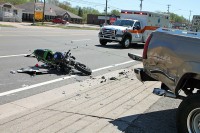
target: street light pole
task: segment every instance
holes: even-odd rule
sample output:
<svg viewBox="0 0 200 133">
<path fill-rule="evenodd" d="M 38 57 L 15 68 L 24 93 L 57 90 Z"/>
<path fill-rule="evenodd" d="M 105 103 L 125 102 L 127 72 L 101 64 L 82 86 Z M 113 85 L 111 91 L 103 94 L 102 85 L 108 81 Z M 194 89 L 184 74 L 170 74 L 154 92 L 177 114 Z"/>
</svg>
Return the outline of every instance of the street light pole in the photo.
<svg viewBox="0 0 200 133">
<path fill-rule="evenodd" d="M 107 25 L 107 0 L 106 0 L 106 4 L 105 13 L 105 25 Z"/>
</svg>

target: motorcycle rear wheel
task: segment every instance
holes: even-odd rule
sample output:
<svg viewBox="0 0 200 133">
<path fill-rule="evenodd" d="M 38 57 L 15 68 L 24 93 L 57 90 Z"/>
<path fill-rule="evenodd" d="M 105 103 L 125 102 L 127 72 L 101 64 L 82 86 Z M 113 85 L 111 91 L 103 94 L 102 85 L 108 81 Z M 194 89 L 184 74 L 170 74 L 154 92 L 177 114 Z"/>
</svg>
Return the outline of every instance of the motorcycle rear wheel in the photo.
<svg viewBox="0 0 200 133">
<path fill-rule="evenodd" d="M 92 73 L 91 69 L 89 68 L 85 65 L 81 63 L 77 62 L 76 65 L 76 67 L 75 68 L 79 71 L 87 75 L 91 75 Z"/>
</svg>

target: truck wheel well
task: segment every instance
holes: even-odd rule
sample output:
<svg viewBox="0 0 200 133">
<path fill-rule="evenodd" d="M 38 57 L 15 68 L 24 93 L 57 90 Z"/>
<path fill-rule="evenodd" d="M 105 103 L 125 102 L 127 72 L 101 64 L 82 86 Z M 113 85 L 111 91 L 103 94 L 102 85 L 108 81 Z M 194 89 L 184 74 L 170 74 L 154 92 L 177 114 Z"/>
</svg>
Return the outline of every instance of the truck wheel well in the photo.
<svg viewBox="0 0 200 133">
<path fill-rule="evenodd" d="M 123 39 L 128 37 L 129 38 L 132 40 L 132 35 L 128 33 L 126 33 L 125 35 L 124 33 Z"/>
<path fill-rule="evenodd" d="M 194 93 L 195 92 L 193 92 L 195 88 L 196 90 L 195 94 L 196 93 L 200 93 L 200 75 L 192 73 L 188 73 L 190 74 L 185 74 L 181 79 L 178 84 L 176 88 L 176 95 L 178 95 L 179 91 L 179 90 L 183 90 L 186 95 L 190 95 Z"/>
</svg>

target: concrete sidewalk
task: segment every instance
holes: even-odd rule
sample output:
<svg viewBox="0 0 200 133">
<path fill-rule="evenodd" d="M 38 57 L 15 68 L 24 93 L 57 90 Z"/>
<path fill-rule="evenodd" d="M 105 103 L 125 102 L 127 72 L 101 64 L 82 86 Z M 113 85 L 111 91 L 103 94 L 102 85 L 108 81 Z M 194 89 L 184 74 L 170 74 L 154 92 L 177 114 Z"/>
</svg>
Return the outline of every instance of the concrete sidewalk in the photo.
<svg viewBox="0 0 200 133">
<path fill-rule="evenodd" d="M 98 132 L 103 133 L 113 133 L 124 132 L 129 126 L 135 120 L 148 109 L 152 105 L 157 102 L 160 97 L 153 95 L 152 92 L 153 88 L 161 86 L 159 82 L 146 82 L 143 84 L 136 79 L 133 69 L 137 67 L 141 67 L 141 64 L 128 68 L 108 73 L 98 77 L 91 77 L 90 79 L 72 84 L 24 99 L 20 100 L 0 106 L 0 131 L 3 133 L 52 133 L 56 132 L 63 133 L 72 133 L 77 132 L 84 133 L 94 133 Z M 111 76 L 117 78 L 116 80 L 110 80 Z"/>
<path fill-rule="evenodd" d="M 0 24 L 4 25 L 13 26 L 17 28 L 40 28 L 51 29 L 56 27 L 58 28 L 57 26 L 61 25 L 63 26 L 70 27 L 85 28 L 93 28 L 100 29 L 100 26 L 96 25 L 82 24 L 75 24 L 71 23 L 66 25 L 60 24 L 54 24 L 50 22 L 46 23 L 45 21 L 46 26 L 32 26 L 33 23 L 29 22 L 24 22 L 20 23 L 16 22 L 4 22 L 0 21 Z"/>
</svg>

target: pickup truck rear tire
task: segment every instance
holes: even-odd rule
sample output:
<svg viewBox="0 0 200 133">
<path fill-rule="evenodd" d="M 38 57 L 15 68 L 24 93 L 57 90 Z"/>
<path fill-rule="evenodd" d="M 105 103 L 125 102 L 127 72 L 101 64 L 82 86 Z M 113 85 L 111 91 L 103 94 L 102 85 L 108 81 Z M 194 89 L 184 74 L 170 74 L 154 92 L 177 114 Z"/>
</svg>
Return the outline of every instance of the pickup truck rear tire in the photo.
<svg viewBox="0 0 200 133">
<path fill-rule="evenodd" d="M 123 48 L 129 48 L 131 43 L 131 38 L 127 36 L 126 38 L 125 36 L 121 43 Z"/>
<path fill-rule="evenodd" d="M 177 115 L 177 127 L 178 133 L 199 133 L 200 131 L 200 94 L 194 94 L 187 97 L 187 98 L 182 101 L 178 108 Z"/>
<path fill-rule="evenodd" d="M 99 41 L 101 45 L 106 45 L 107 43 L 107 41 L 103 39 L 100 39 Z"/>
</svg>

